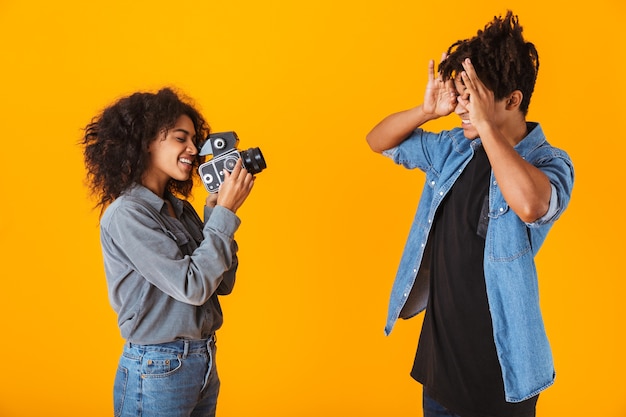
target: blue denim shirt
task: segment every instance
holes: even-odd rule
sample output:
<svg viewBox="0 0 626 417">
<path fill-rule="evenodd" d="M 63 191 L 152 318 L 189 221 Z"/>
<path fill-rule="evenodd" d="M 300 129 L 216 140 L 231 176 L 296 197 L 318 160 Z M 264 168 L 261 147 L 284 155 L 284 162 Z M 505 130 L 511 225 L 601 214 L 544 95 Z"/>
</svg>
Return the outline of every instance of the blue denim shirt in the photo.
<svg viewBox="0 0 626 417">
<path fill-rule="evenodd" d="M 492 171 L 489 193 L 489 223 L 485 242 L 484 269 L 488 300 L 492 318 L 495 344 L 504 382 L 506 401 L 518 402 L 533 396 L 552 384 L 555 376 L 551 351 L 544 327 L 540 309 L 537 276 L 534 258 L 552 225 L 564 211 L 570 200 L 574 177 L 572 162 L 565 152 L 548 144 L 540 125 L 528 122 L 529 134 L 514 148 L 524 159 L 540 169 L 549 177 L 552 187 L 552 194 L 548 213 L 533 223 L 525 223 L 510 209 L 501 192 Z M 480 144 L 480 139 L 469 141 L 464 136 L 461 128 L 435 134 L 418 129 L 406 140 L 383 154 L 409 169 L 418 168 L 426 173 L 426 180 L 418 207 L 399 266 L 391 294 L 385 333 L 390 333 L 398 317 L 408 319 L 426 309 L 429 287 L 429 272 L 420 267 L 435 214 L 440 204 L 474 154 L 474 148 Z"/>
</svg>

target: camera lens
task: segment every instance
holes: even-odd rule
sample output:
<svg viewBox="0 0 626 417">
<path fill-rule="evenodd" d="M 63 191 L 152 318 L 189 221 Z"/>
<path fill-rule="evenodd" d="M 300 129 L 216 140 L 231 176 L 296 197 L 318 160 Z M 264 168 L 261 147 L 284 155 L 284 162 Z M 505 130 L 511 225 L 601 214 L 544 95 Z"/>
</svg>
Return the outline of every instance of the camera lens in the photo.
<svg viewBox="0 0 626 417">
<path fill-rule="evenodd" d="M 254 175 L 260 172 L 266 168 L 266 163 L 261 151 L 258 147 L 254 148 L 251 148 L 245 151 L 241 151 L 240 153 L 244 167 L 248 170 L 247 171 Z"/>
</svg>

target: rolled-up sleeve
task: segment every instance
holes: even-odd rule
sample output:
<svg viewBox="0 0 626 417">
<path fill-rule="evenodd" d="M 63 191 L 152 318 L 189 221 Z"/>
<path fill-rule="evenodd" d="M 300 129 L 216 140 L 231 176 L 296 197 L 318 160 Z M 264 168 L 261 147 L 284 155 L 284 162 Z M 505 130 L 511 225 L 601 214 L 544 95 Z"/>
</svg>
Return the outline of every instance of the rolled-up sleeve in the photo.
<svg viewBox="0 0 626 417">
<path fill-rule="evenodd" d="M 547 175 L 550 181 L 551 187 L 551 196 L 548 210 L 542 217 L 531 223 L 526 223 L 530 227 L 539 227 L 556 221 L 566 209 L 571 198 L 574 180 L 574 171 L 572 162 L 568 155 L 562 151 L 557 149 L 550 149 L 554 153 L 547 157 L 542 158 L 534 164 Z"/>
</svg>

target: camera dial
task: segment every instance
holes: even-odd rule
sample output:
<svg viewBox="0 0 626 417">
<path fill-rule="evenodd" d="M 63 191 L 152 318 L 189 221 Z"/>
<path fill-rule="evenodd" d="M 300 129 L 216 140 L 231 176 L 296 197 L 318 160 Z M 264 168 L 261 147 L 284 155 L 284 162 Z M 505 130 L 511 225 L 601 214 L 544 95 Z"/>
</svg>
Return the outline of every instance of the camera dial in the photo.
<svg viewBox="0 0 626 417">
<path fill-rule="evenodd" d="M 233 156 L 231 155 L 224 160 L 224 169 L 228 171 L 228 172 L 232 172 L 239 158 L 238 155 Z"/>
<path fill-rule="evenodd" d="M 207 173 L 205 173 L 202 177 L 204 183 L 209 184 L 213 182 L 213 176 L 211 174 Z"/>
</svg>

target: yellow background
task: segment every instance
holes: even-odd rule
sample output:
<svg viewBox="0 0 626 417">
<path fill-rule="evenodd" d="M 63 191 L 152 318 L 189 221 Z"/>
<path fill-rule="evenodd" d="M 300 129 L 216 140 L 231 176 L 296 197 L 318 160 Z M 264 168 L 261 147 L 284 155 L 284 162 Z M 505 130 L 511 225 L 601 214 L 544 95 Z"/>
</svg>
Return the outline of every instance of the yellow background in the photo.
<svg viewBox="0 0 626 417">
<path fill-rule="evenodd" d="M 575 162 L 576 180 L 571 207 L 553 229 L 537 259 L 544 315 L 558 368 L 556 384 L 540 396 L 539 416 L 626 416 L 624 343 L 626 230 L 623 217 L 625 57 L 624 0 L 599 0 L 586 4 L 533 0 L 464 2 L 388 1 L 127 1 L 111 0 L 36 2 L 3 0 L 0 4 L 1 82 L 0 239 L 2 262 L 0 417 L 111 416 L 112 382 L 122 343 L 107 297 L 99 244 L 98 214 L 87 194 L 80 146 L 81 128 L 103 107 L 124 94 L 172 85 L 194 98 L 215 131 L 237 130 L 241 149 L 261 146 L 269 167 L 258 176 L 253 194 L 239 213 L 244 222 L 238 232 L 241 266 L 235 293 L 223 299 L 225 324 L 218 334 L 222 390 L 218 410 L 219 416 L 421 416 L 421 386 L 408 377 L 422 318 L 399 322 L 390 338 L 383 335 L 388 295 L 423 182 L 423 174 L 405 170 L 369 150 L 363 137 L 385 115 L 421 103 L 428 59 L 436 59 L 452 42 L 471 36 L 494 16 L 510 8 L 519 15 L 527 36 L 539 49 L 541 68 L 528 119 L 541 122 L 551 144 L 566 149 Z M 457 125 L 453 116 L 430 126 L 435 129 Z M 200 208 L 206 192 L 198 185 L 193 204 Z"/>
</svg>

